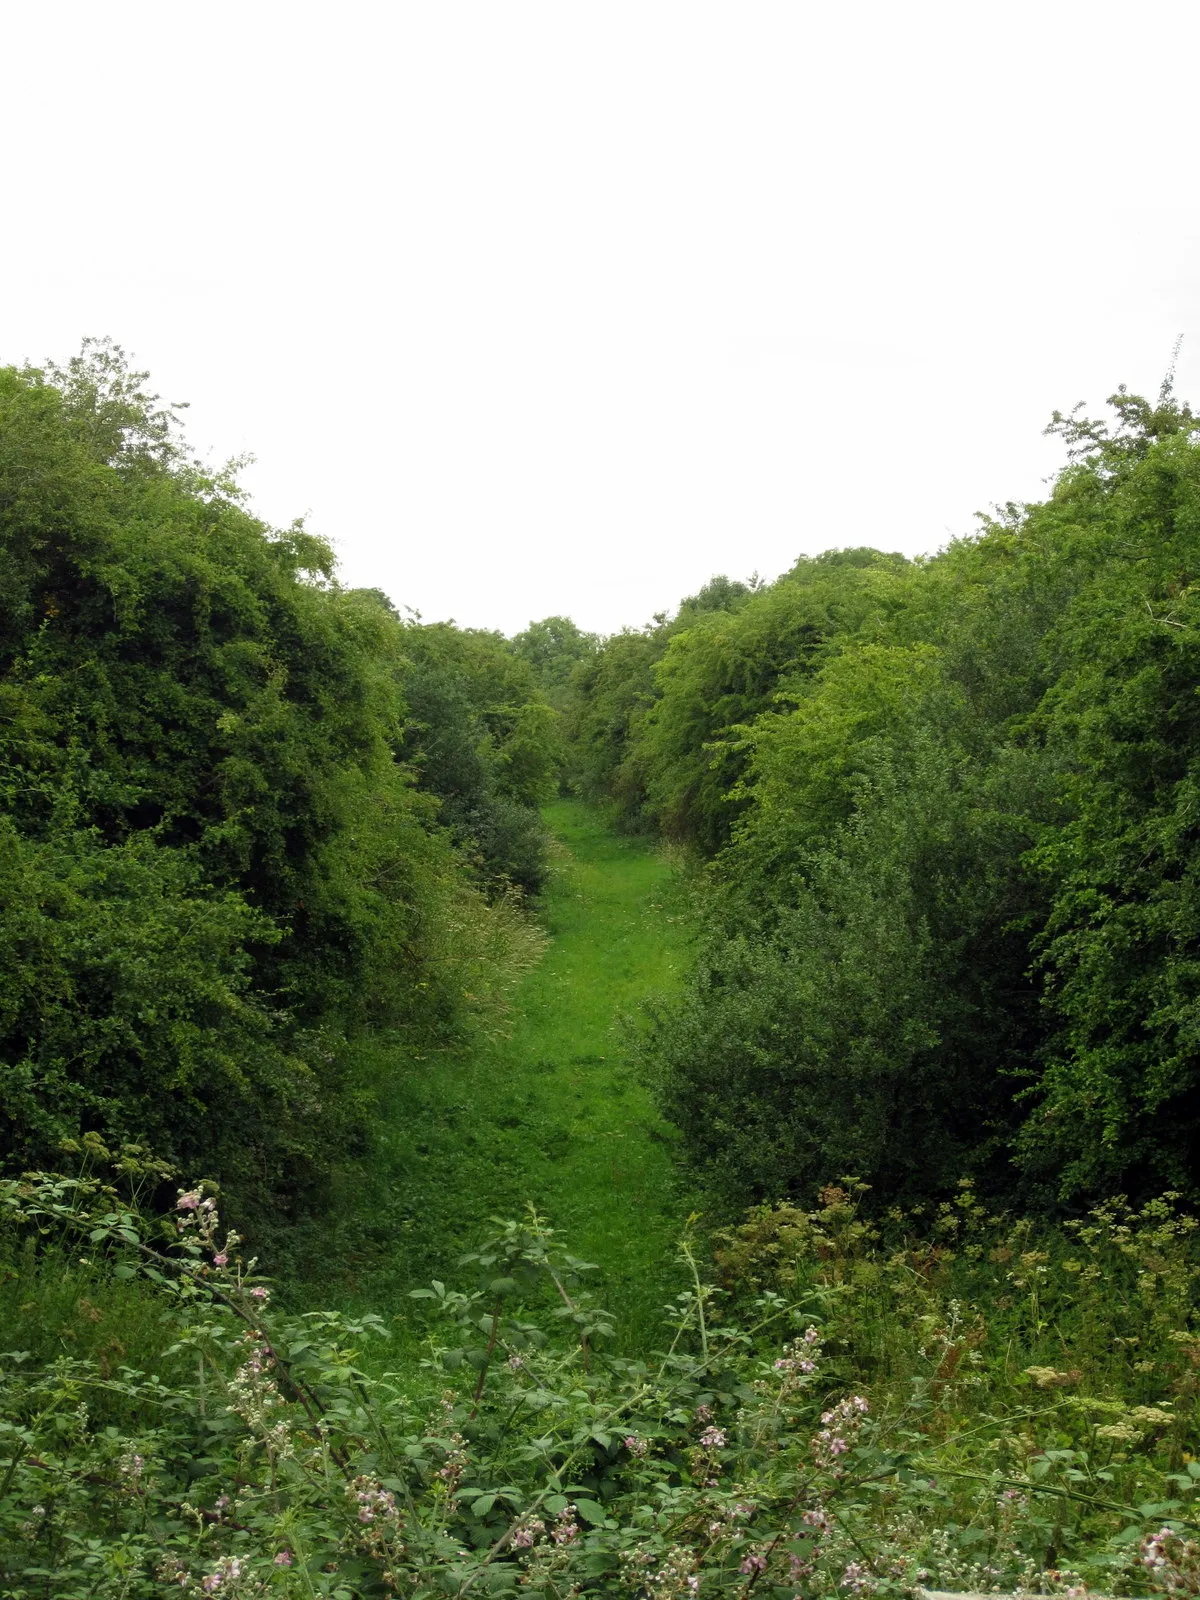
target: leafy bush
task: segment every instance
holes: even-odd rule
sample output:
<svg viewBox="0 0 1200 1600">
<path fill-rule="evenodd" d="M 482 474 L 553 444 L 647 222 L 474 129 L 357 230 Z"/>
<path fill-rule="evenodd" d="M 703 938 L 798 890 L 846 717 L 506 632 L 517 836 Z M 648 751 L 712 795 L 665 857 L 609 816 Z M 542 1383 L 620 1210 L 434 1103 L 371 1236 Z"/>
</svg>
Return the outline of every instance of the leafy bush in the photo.
<svg viewBox="0 0 1200 1600">
<path fill-rule="evenodd" d="M 1200 429 L 1165 387 L 1156 407 L 1122 392 L 1112 398 L 1119 426 L 1058 419 L 1074 457 L 1044 504 L 1005 508 L 979 534 L 922 563 L 813 563 L 723 615 L 703 618 L 671 636 L 633 715 L 619 773 L 636 774 L 641 810 L 713 857 L 699 881 L 703 955 L 680 1000 L 659 1015 L 647 1043 L 648 1062 L 693 1161 L 732 1203 L 798 1193 L 849 1168 L 870 1180 L 877 1200 L 943 1194 L 957 1172 L 972 1171 L 992 1192 L 1048 1208 L 1127 1188 L 1146 1196 L 1167 1185 L 1195 1194 L 1200 1062 L 1196 803 L 1199 750 L 1196 584 L 1200 565 Z"/>
<path fill-rule="evenodd" d="M 609 639 L 574 674 L 568 720 L 575 761 L 586 794 L 613 799 L 626 825 L 651 824 L 669 837 L 712 851 L 726 842 L 743 798 L 737 786 L 745 765 L 744 728 L 821 661 L 840 636 L 895 605 L 896 581 L 907 563 L 871 550 L 843 550 L 803 559 L 774 585 L 745 585 L 717 576 L 696 595 L 683 600 L 673 621 L 660 617 L 640 634 L 629 629 Z"/>
<path fill-rule="evenodd" d="M 406 660 L 402 678 L 408 713 L 402 752 L 413 765 L 421 787 L 440 800 L 439 818 L 477 862 L 490 882 L 535 894 L 545 882 L 548 838 L 536 807 L 555 791 L 560 754 L 559 717 L 539 691 L 531 668 L 499 635 L 438 624 L 407 627 L 404 640 Z"/>
<path fill-rule="evenodd" d="M 387 609 L 337 587 L 330 547 L 298 527 L 271 531 L 247 512 L 230 473 L 207 473 L 188 458 L 173 421 L 115 347 L 96 345 L 62 371 L 0 370 L 0 946 L 8 979 L 0 1006 L 0 1161 L 18 1167 L 47 1160 L 62 1137 L 96 1129 L 117 1140 L 149 1136 L 173 1157 L 224 1177 L 262 1220 L 280 1206 L 303 1205 L 362 1109 L 344 1040 L 364 1026 L 394 1029 L 415 1052 L 463 1040 L 481 1003 L 489 1023 L 530 948 L 508 911 L 487 905 L 474 871 L 404 767 L 406 630 Z M 529 729 L 550 708 L 521 704 L 494 737 L 495 763 L 510 791 L 527 802 L 551 762 Z M 532 873 L 532 842 L 506 819 L 517 869 Z M 485 959 L 492 974 L 474 989 L 462 979 Z M 499 932 L 514 934 L 510 960 Z"/>
</svg>

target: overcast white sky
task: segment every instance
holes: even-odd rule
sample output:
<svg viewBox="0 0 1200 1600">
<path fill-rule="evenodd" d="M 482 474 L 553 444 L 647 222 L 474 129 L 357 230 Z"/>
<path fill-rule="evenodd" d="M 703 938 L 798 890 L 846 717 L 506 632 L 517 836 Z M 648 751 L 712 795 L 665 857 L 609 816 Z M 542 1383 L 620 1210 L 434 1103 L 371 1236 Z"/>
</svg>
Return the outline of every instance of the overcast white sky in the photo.
<svg viewBox="0 0 1200 1600">
<path fill-rule="evenodd" d="M 1097 405 L 1120 382 L 1155 390 L 1181 332 L 1180 393 L 1200 399 L 1200 216 L 1196 124 L 1200 4 L 904 3 L 424 0 L 420 3 L 0 3 L 4 170 L 0 280 L 0 361 L 68 357 L 86 334 L 111 334 L 150 369 L 166 398 L 191 400 L 189 435 L 205 454 L 255 453 L 247 479 L 258 512 L 277 524 L 302 514 L 339 548 L 345 581 L 378 586 L 425 616 L 512 630 L 554 611 L 601 631 L 644 622 L 719 571 L 774 576 L 802 553 L 855 542 L 921 553 L 972 527 L 972 512 L 1000 499 L 1037 497 L 1060 452 L 1040 431 L 1054 406 Z"/>
</svg>

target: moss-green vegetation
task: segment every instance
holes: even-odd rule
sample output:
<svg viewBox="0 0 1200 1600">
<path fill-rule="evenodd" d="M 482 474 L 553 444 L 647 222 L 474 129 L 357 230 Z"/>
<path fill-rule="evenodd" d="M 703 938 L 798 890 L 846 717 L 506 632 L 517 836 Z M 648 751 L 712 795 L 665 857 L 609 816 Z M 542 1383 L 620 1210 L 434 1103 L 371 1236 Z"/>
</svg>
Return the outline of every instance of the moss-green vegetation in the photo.
<svg viewBox="0 0 1200 1600">
<path fill-rule="evenodd" d="M 463 1054 L 432 1055 L 415 1064 L 398 1050 L 376 1045 L 372 1065 L 378 1098 L 366 1158 L 343 1177 L 335 1245 L 322 1227 L 322 1276 L 332 1260 L 347 1267 L 354 1298 L 379 1308 L 434 1275 L 444 1275 L 496 1214 L 517 1215 L 530 1203 L 570 1240 L 572 1249 L 599 1265 L 624 1339 L 642 1345 L 657 1321 L 684 1212 L 673 1176 L 671 1133 L 631 1065 L 628 1034 L 633 1015 L 645 1000 L 675 988 L 687 956 L 687 920 L 677 882 L 659 849 L 613 832 L 594 808 L 575 800 L 558 800 L 543 813 L 559 845 L 538 915 L 549 935 L 544 955 L 515 992 L 512 1031 Z"/>
</svg>

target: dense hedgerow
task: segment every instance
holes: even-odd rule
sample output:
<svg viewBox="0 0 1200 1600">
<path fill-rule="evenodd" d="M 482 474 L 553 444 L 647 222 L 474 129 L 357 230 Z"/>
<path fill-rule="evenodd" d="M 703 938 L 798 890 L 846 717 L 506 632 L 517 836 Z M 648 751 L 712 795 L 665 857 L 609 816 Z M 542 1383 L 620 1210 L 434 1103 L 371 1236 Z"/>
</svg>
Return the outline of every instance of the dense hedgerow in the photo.
<svg viewBox="0 0 1200 1600">
<path fill-rule="evenodd" d="M 869 1177 L 880 1199 L 940 1194 L 965 1169 L 990 1189 L 1043 1207 L 1103 1196 L 1115 1187 L 1196 1189 L 1200 1096 L 1200 892 L 1197 821 L 1200 750 L 1200 426 L 1166 386 L 1156 405 L 1119 392 L 1113 424 L 1057 417 L 1071 459 L 1044 503 L 1006 508 L 935 557 L 911 563 L 874 552 L 832 552 L 715 611 L 616 636 L 576 673 L 570 719 L 576 768 L 630 820 L 648 819 L 707 862 L 700 879 L 701 956 L 684 995 L 655 1021 L 647 1061 L 692 1162 L 731 1204 L 797 1192 L 848 1168 Z"/>
<path fill-rule="evenodd" d="M 173 421 L 113 347 L 98 345 L 63 370 L 0 370 L 0 962 L 0 1160 L 19 1167 L 46 1160 L 61 1138 L 87 1131 L 140 1140 L 232 1183 L 245 1204 L 298 1203 L 348 1137 L 360 1110 L 348 1042 L 360 1028 L 389 1029 L 415 1051 L 462 1041 L 479 1015 L 495 1017 L 511 981 L 536 948 L 498 882 L 503 873 L 536 877 L 539 842 L 500 811 L 490 824 L 520 841 L 492 847 L 487 880 L 406 764 L 413 633 L 369 597 L 338 588 L 329 546 L 298 527 L 272 531 L 248 513 L 230 475 L 203 471 L 184 452 Z M 546 778 L 548 709 L 528 682 L 510 728 L 488 731 L 490 758 L 526 806 Z"/>
</svg>

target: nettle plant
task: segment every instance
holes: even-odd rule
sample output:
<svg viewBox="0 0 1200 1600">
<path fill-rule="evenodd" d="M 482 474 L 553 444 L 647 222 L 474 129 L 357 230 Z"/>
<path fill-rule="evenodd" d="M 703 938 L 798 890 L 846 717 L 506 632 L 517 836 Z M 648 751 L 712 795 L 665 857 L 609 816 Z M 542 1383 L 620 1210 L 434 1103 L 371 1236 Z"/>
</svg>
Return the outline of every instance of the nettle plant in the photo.
<svg viewBox="0 0 1200 1600">
<path fill-rule="evenodd" d="M 665 1311 L 666 1348 L 649 1359 L 618 1357 L 605 1348 L 612 1324 L 585 1285 L 593 1268 L 568 1254 L 539 1215 L 499 1223 L 494 1238 L 462 1261 L 466 1286 L 415 1291 L 431 1314 L 431 1333 L 419 1369 L 380 1373 L 362 1351 L 390 1331 L 381 1317 L 284 1312 L 219 1215 L 216 1194 L 205 1183 L 178 1191 L 170 1218 L 148 1216 L 136 1202 L 137 1188 L 162 1184 L 164 1169 L 130 1148 L 116 1162 L 121 1188 L 86 1169 L 79 1177 L 34 1173 L 0 1183 L 0 1214 L 41 1253 L 41 1270 L 78 1271 L 147 1286 L 167 1330 L 149 1370 L 112 1356 L 4 1354 L 0 1386 L 0 1588 L 11 1597 L 213 1595 L 384 1596 L 625 1594 L 643 1600 L 766 1593 L 779 1597 L 902 1592 L 921 1582 L 1069 1588 L 1079 1572 L 1046 1569 L 1048 1501 L 1060 1548 L 1071 1509 L 1091 1525 L 1107 1582 L 1190 1593 L 1200 1563 L 1187 1510 L 1200 1470 L 1190 1463 L 1154 1502 L 1130 1511 L 1078 1473 L 962 1472 L 957 1500 L 939 1482 L 942 1443 L 929 1434 L 925 1412 L 843 1391 L 832 1376 L 824 1314 L 814 1300 L 767 1289 L 742 1302 L 749 1315 L 732 1322 L 729 1297 L 705 1281 L 690 1237 L 680 1245 L 691 1286 Z M 92 1143 L 93 1166 L 108 1155 Z"/>
</svg>

